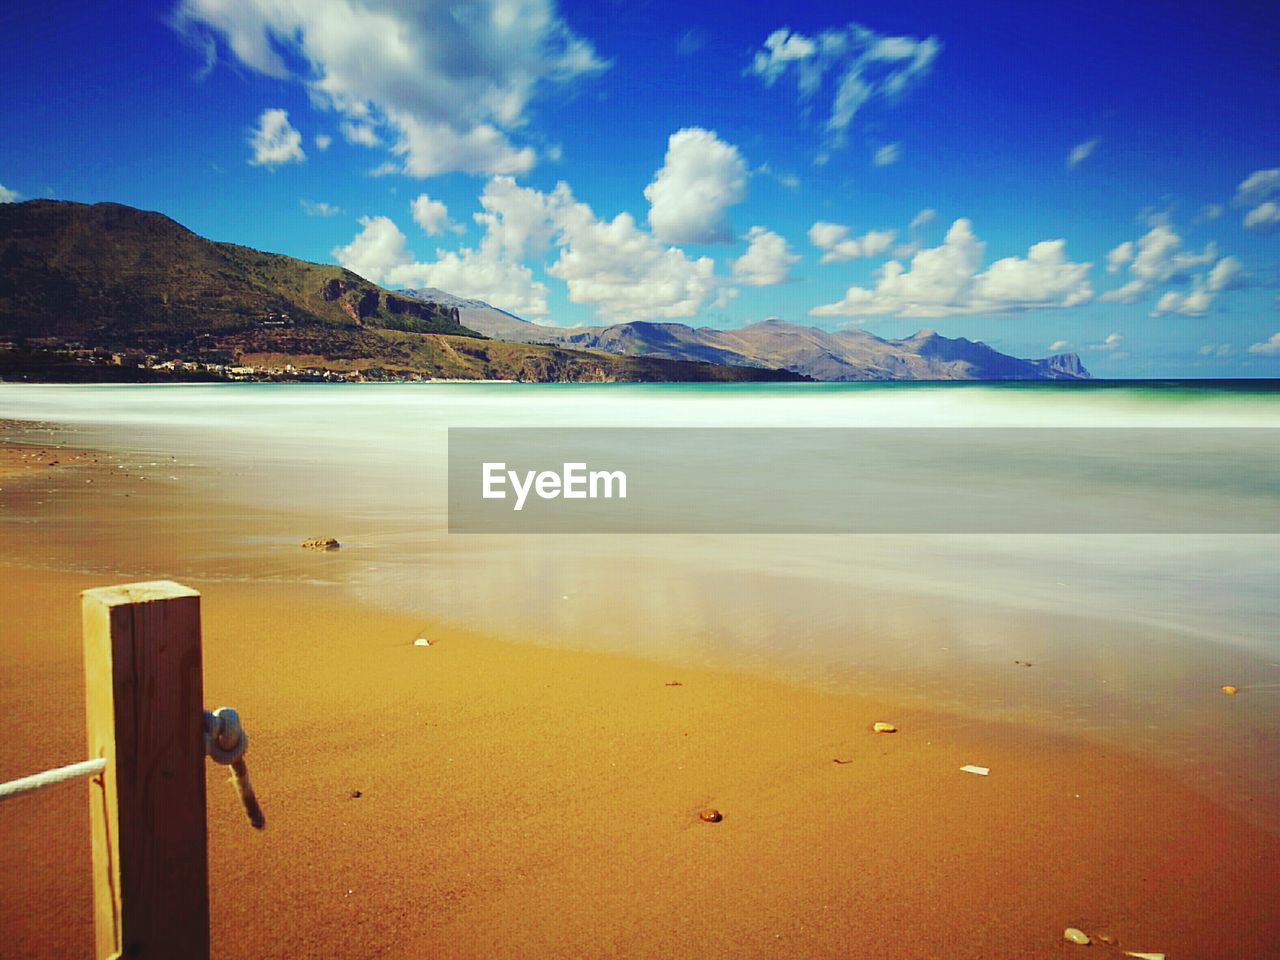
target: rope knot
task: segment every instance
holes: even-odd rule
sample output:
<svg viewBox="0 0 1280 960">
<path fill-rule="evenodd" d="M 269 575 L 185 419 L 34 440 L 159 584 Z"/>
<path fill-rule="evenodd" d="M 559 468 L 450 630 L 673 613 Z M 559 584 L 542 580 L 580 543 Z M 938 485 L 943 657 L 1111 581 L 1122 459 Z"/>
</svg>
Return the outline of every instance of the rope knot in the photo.
<svg viewBox="0 0 1280 960">
<path fill-rule="evenodd" d="M 229 707 L 221 707 L 212 712 L 204 711 L 205 747 L 208 757 L 220 764 L 233 765 L 243 757 L 248 745 L 248 738 L 242 727 L 237 711 Z"/>
</svg>

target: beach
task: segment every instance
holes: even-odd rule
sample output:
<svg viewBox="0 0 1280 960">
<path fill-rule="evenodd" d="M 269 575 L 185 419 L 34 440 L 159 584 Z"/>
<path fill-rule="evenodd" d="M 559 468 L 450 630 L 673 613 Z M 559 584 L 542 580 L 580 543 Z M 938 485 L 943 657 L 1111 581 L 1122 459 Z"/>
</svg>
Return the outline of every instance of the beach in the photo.
<svg viewBox="0 0 1280 960">
<path fill-rule="evenodd" d="M 213 953 L 219 957 L 520 956 L 677 956 L 1058 957 L 1067 955 L 1061 931 L 1069 926 L 1117 937 L 1125 948 L 1189 957 L 1267 956 L 1280 942 L 1273 892 L 1280 881 L 1280 840 L 1121 754 L 999 726 L 957 736 L 952 718 L 751 678 L 445 633 L 426 649 L 411 645 L 422 623 L 332 600 L 321 589 L 207 588 L 203 600 L 206 697 L 239 708 L 251 737 L 250 766 L 269 822 L 262 834 L 251 830 L 222 771 L 209 768 L 209 847 Z M 83 753 L 83 714 L 77 591 L 96 583 L 80 576 L 5 567 L 2 585 L 6 777 Z M 6 957 L 86 956 L 92 945 L 87 802 L 76 784 L 5 803 L 0 853 Z M 870 724 L 888 717 L 900 730 L 873 735 Z M 960 772 L 967 762 L 990 766 L 988 778 Z M 697 819 L 708 805 L 724 813 L 720 824 Z"/>
<path fill-rule="evenodd" d="M 268 821 L 264 832 L 252 831 L 221 768 L 207 769 L 212 953 L 220 957 L 376 956 L 1059 957 L 1145 951 L 1180 957 L 1268 956 L 1280 950 L 1280 847 L 1270 795 L 1245 780 L 1209 789 L 1194 774 L 1229 778 L 1202 757 L 1165 758 L 1126 721 L 1102 732 L 1079 728 L 1063 705 L 1095 697 L 1084 677 L 1103 663 L 1055 650 L 1045 637 L 1023 640 L 1027 663 L 977 645 L 952 671 L 949 694 L 926 668 L 907 675 L 886 651 L 861 672 L 810 667 L 714 637 L 673 597 L 689 636 L 650 616 L 669 635 L 651 647 L 626 648 L 600 610 L 640 603 L 619 589 L 577 614 L 522 613 L 527 630 L 502 629 L 511 615 L 476 616 L 465 599 L 475 570 L 457 558 L 448 583 L 421 587 L 416 605 L 390 588 L 394 549 L 382 528 L 335 512 L 322 530 L 313 511 L 277 509 L 269 489 L 251 506 L 225 489 L 260 482 L 243 455 L 225 470 L 150 431 L 137 446 L 88 446 L 83 428 L 9 423 L 0 452 L 0 711 L 10 730 L 0 745 L 0 779 L 82 758 L 85 730 L 78 591 L 168 573 L 202 592 L 206 706 L 235 705 L 252 739 L 247 759 Z M 84 785 L 73 783 L 0 806 L 0 919 L 6 958 L 87 955 L 92 943 L 88 818 Z M 1172 647 L 1106 661 L 1107 677 L 1131 695 L 1114 717 L 1143 716 L 1132 673 L 1181 704 L 1176 730 L 1244 766 L 1275 744 L 1266 658 L 1232 647 L 1197 655 Z M 1075 629 L 1041 612 L 1004 621 L 1008 634 L 1036 630 L 1062 641 Z M 780 618 L 768 637 L 820 635 L 826 621 Z M 589 585 L 552 579 L 549 603 L 572 607 Z M 301 551 L 301 540 L 335 531 L 345 543 L 334 555 Z M 879 622 L 886 634 L 919 629 L 918 619 L 895 620 L 892 606 Z M 1055 727 L 1021 705 L 1048 700 L 1065 720 Z M 744 608 L 724 611 L 728 629 L 751 641 Z M 935 625 L 937 636 L 917 635 L 916 654 L 956 641 Z M 1087 949 L 1062 940 L 1069 926 L 1096 938 Z M 996 693 L 1003 702 L 985 711 L 973 703 Z M 495 570 L 488 604 L 508 582 Z M 1218 687 L 1235 679 L 1242 692 L 1229 698 Z M 949 601 L 936 597 L 929 610 L 941 619 Z M 872 733 L 874 722 L 894 723 L 897 733 Z M 716 824 L 698 818 L 707 807 L 724 815 Z M 439 563 L 419 575 L 444 581 Z M 458 597 L 450 610 L 435 589 Z"/>
</svg>

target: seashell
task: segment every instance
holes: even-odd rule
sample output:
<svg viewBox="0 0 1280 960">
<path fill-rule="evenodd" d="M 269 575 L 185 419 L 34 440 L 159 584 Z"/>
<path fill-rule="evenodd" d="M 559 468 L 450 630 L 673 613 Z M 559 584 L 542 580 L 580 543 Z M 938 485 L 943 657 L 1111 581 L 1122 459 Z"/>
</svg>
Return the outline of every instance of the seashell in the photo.
<svg viewBox="0 0 1280 960">
<path fill-rule="evenodd" d="M 419 637 L 414 640 L 414 647 L 429 647 L 431 644 L 429 640 L 425 637 Z"/>
<path fill-rule="evenodd" d="M 893 724 L 885 722 L 875 722 L 872 727 L 873 732 L 880 733 L 896 733 L 898 728 Z"/>
<path fill-rule="evenodd" d="M 1101 943 L 1112 946 L 1118 946 L 1119 942 L 1117 937 L 1109 933 L 1104 932 L 1096 935 L 1095 939 Z"/>
<path fill-rule="evenodd" d="M 1235 696 L 1238 692 L 1238 688 L 1233 685 L 1225 685 L 1221 687 L 1223 693 L 1229 696 Z"/>
<path fill-rule="evenodd" d="M 723 817 L 720 811 L 714 808 L 704 808 L 698 815 L 700 820 L 709 823 L 717 823 L 722 821 Z"/>
<path fill-rule="evenodd" d="M 1076 928 L 1066 928 L 1063 934 L 1064 940 L 1079 945 L 1089 945 L 1091 941 L 1090 937 L 1082 931 Z"/>
</svg>

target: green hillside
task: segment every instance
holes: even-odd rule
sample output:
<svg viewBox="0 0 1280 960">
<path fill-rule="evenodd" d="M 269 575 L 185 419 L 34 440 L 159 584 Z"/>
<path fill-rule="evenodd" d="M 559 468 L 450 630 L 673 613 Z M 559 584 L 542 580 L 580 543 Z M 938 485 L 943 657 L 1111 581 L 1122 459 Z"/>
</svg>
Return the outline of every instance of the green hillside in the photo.
<svg viewBox="0 0 1280 960">
<path fill-rule="evenodd" d="M 273 326 L 373 327 L 426 333 L 473 334 L 458 323 L 456 310 L 394 295 L 344 269 L 204 239 L 165 216 L 112 203 L 88 204 L 38 200 L 0 206 L 0 337 L 69 337 L 112 346 L 139 347 L 158 339 L 175 345 L 198 334 L 219 334 Z"/>
</svg>

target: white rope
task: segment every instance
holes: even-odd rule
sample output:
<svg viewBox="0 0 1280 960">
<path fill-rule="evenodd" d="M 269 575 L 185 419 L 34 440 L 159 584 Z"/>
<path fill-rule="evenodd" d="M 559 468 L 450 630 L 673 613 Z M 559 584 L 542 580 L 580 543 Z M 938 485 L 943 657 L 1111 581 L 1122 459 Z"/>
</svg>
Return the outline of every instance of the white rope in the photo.
<svg viewBox="0 0 1280 960">
<path fill-rule="evenodd" d="M 107 762 L 104 758 L 87 760 L 35 774 L 5 783 L 0 784 L 0 801 L 31 792 L 63 782 L 100 773 L 105 769 Z"/>
</svg>

